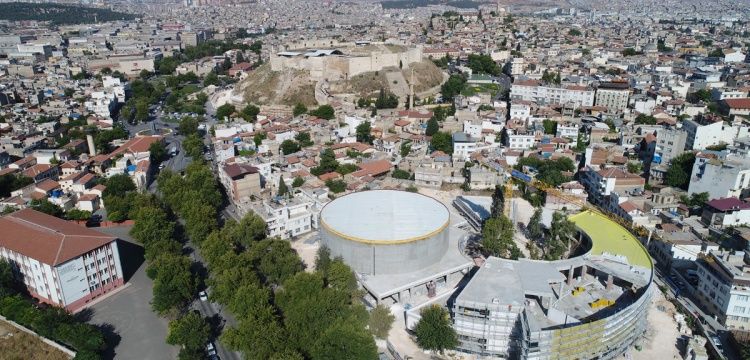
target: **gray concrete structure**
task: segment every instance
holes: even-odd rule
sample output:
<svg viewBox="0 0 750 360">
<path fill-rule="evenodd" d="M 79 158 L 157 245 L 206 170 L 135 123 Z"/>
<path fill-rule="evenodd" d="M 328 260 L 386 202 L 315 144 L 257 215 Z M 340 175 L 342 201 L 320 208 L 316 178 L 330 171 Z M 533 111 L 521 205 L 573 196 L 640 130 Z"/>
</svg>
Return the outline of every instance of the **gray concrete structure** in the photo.
<svg viewBox="0 0 750 360">
<path fill-rule="evenodd" d="M 367 275 L 405 274 L 421 270 L 439 262 L 445 255 L 448 248 L 450 215 L 448 209 L 441 203 L 429 197 L 415 193 L 389 190 L 374 190 L 350 194 L 332 201 L 321 210 L 320 224 L 322 243 L 329 248 L 333 256 L 341 256 L 357 273 Z"/>
</svg>

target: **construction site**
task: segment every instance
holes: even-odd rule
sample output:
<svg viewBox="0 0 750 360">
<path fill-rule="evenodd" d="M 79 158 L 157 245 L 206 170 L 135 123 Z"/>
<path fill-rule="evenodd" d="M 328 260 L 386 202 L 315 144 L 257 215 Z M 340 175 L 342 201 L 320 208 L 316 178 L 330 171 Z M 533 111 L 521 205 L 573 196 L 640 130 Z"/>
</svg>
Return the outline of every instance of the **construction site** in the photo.
<svg viewBox="0 0 750 360">
<path fill-rule="evenodd" d="M 475 217 L 487 212 L 491 204 L 477 197 L 463 197 L 422 189 L 424 194 L 387 190 L 368 191 L 350 194 L 330 202 L 321 212 L 321 244 L 330 248 L 332 255 L 342 257 L 355 271 L 361 285 L 367 292 L 365 299 L 369 304 L 387 304 L 400 319 L 397 331 L 412 329 L 419 321 L 421 309 L 434 304 L 445 306 L 449 311 L 460 342 L 455 352 L 463 359 L 506 358 L 535 359 L 607 359 L 620 357 L 641 339 L 648 327 L 647 316 L 654 290 L 652 260 L 637 237 L 615 220 L 590 207 L 582 206 L 583 210 L 567 217 L 575 225 L 578 248 L 569 258 L 553 261 L 524 259 L 514 260 L 480 256 L 467 250 L 467 244 L 477 240 L 481 219 L 472 219 L 465 210 L 471 206 Z M 509 184 L 506 191 L 505 213 L 518 212 Z M 566 195 L 554 194 L 564 200 Z M 544 184 L 533 184 L 542 189 Z"/>
</svg>

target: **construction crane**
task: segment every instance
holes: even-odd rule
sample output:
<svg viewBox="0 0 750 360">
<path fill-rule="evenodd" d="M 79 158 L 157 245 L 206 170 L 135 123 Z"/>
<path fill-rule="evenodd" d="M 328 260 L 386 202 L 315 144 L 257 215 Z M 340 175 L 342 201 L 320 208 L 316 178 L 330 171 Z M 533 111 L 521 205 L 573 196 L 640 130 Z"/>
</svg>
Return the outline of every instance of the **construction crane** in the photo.
<svg viewBox="0 0 750 360">
<path fill-rule="evenodd" d="M 572 204 L 580 206 L 582 210 L 591 211 L 604 216 L 614 221 L 622 226 L 626 229 L 628 229 L 638 236 L 648 236 L 650 232 L 641 226 L 635 226 L 631 223 L 629 223 L 622 218 L 612 214 L 589 203 L 584 199 L 564 192 L 550 185 L 536 179 L 518 170 L 512 170 L 511 173 L 512 178 L 522 182 L 546 193 L 566 201 Z M 506 209 L 510 197 L 506 194 Z M 506 185 L 506 190 L 508 187 L 509 181 Z"/>
</svg>

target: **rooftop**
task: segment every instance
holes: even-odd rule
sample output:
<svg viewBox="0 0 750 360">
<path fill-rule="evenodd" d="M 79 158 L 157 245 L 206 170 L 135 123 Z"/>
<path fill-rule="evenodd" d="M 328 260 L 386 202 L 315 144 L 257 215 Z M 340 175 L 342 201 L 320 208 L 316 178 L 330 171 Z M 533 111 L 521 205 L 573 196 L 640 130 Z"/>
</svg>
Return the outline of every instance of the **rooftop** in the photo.
<svg viewBox="0 0 750 360">
<path fill-rule="evenodd" d="M 409 242 L 426 238 L 439 232 L 448 226 L 450 218 L 448 209 L 441 203 L 427 196 L 410 192 L 390 190 L 370 190 L 346 195 L 328 203 L 321 212 L 321 223 L 323 227 L 339 236 L 355 241 L 371 243 L 379 243 L 392 244 Z"/>
<path fill-rule="evenodd" d="M 609 254 L 622 256 L 626 257 L 630 264 L 650 269 L 652 268 L 651 259 L 644 247 L 641 244 L 630 232 L 620 225 L 604 216 L 590 211 L 586 211 L 569 217 L 569 220 L 573 222 L 578 228 L 589 236 L 592 242 L 591 255 L 598 255 Z"/>
</svg>

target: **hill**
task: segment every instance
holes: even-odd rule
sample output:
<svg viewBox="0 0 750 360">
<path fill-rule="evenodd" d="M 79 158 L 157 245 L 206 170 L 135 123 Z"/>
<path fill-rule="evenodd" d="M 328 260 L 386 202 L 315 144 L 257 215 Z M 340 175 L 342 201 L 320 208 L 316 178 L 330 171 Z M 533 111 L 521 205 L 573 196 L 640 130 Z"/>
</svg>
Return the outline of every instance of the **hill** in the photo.
<svg viewBox="0 0 750 360">
<path fill-rule="evenodd" d="M 108 9 L 104 9 L 69 5 L 45 3 L 17 3 L 0 3 L 0 20 L 19 21 L 42 21 L 57 25 L 82 24 L 120 20 L 131 20 L 135 18 L 135 15 L 112 11 Z"/>
</svg>

